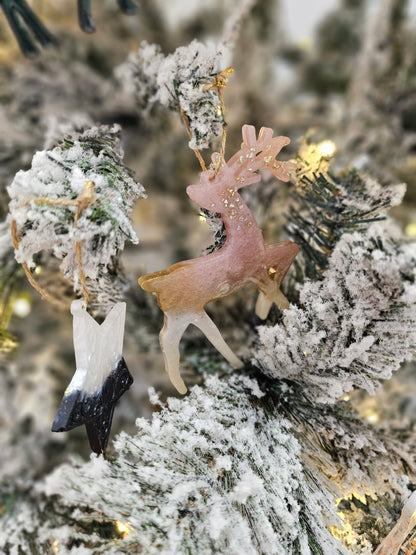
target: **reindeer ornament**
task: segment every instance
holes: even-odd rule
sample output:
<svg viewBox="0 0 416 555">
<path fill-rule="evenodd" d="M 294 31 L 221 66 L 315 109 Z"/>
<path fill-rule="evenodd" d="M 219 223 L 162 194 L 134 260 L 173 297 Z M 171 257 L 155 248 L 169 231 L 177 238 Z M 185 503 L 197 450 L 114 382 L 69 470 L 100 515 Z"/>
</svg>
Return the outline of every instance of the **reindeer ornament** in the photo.
<svg viewBox="0 0 416 555">
<path fill-rule="evenodd" d="M 238 192 L 240 188 L 260 181 L 259 169 L 266 168 L 282 181 L 289 181 L 289 171 L 295 170 L 295 164 L 288 162 L 277 162 L 275 158 L 282 148 L 290 142 L 287 137 L 273 137 L 273 130 L 262 127 L 257 138 L 254 126 L 244 125 L 242 130 L 243 142 L 240 150 L 226 163 L 217 152 L 212 157 L 215 170 L 204 170 L 201 175 L 201 183 L 187 187 L 187 195 L 202 207 L 221 214 L 226 230 L 226 241 L 222 248 L 208 255 L 174 264 L 165 270 L 142 276 L 139 280 L 140 287 L 156 294 L 158 303 L 165 316 L 164 325 L 160 333 L 160 343 L 164 357 L 166 370 L 173 384 L 180 393 L 184 394 L 187 390 L 179 371 L 179 342 L 186 328 L 191 324 L 197 326 L 231 365 L 238 368 L 243 366 L 243 362 L 237 357 L 223 339 L 217 327 L 204 310 L 206 304 L 235 292 L 251 282 L 261 291 L 256 306 L 256 313 L 262 320 L 266 318 L 273 303 L 283 310 L 290 304 L 280 290 L 281 283 L 299 250 L 295 243 L 288 241 L 265 245 L 261 229 Z"/>
</svg>

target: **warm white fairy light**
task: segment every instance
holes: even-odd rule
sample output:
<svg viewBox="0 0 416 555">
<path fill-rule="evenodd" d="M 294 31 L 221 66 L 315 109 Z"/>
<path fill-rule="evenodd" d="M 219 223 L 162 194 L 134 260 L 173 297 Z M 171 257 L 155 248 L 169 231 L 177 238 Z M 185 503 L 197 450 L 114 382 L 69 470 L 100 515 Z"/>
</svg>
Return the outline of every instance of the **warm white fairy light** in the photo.
<svg viewBox="0 0 416 555">
<path fill-rule="evenodd" d="M 311 37 L 309 36 L 303 36 L 298 39 L 297 45 L 299 49 L 305 52 L 306 52 L 311 50 L 313 45 L 313 41 Z"/>
<path fill-rule="evenodd" d="M 302 161 L 301 174 L 302 177 L 310 177 L 312 180 L 315 173 L 327 174 L 333 157 L 337 149 L 335 143 L 331 140 L 327 139 L 320 142 L 319 143 L 311 142 L 308 137 L 305 137 L 299 148 L 299 156 Z"/>
<path fill-rule="evenodd" d="M 120 521 L 116 521 L 116 528 L 118 533 L 123 536 L 123 538 L 127 536 L 129 534 L 130 530 L 128 525 Z"/>
<path fill-rule="evenodd" d="M 411 222 L 405 226 L 405 234 L 410 237 L 416 237 L 416 222 Z"/>
<path fill-rule="evenodd" d="M 342 527 L 335 525 L 330 526 L 329 530 L 331 534 L 334 538 L 348 546 L 356 545 L 357 533 L 354 529 L 351 523 L 348 521 L 347 516 L 342 510 L 336 512 L 341 521 Z M 356 491 L 354 491 L 349 495 L 344 498 L 338 498 L 335 503 L 337 508 L 341 501 L 350 500 L 355 498 L 365 505 L 367 504 L 367 501 L 365 495 Z"/>
<path fill-rule="evenodd" d="M 334 155 L 336 151 L 336 146 L 334 142 L 330 140 L 325 140 L 318 144 L 318 150 L 322 156 L 326 157 L 330 157 Z"/>
<path fill-rule="evenodd" d="M 356 539 L 356 534 L 352 526 L 346 519 L 346 515 L 341 511 L 337 512 L 337 514 L 340 519 L 342 524 L 342 528 L 336 525 L 330 526 L 329 530 L 331 534 L 335 539 L 348 545 L 354 543 Z"/>
<path fill-rule="evenodd" d="M 374 424 L 379 422 L 380 420 L 380 416 L 377 412 L 373 411 L 369 411 L 366 415 L 365 417 L 368 422 Z"/>
<path fill-rule="evenodd" d="M 21 296 L 16 298 L 13 303 L 13 313 L 20 318 L 24 318 L 28 316 L 30 314 L 31 310 L 31 304 L 30 300 L 26 297 L 25 296 Z"/>
</svg>

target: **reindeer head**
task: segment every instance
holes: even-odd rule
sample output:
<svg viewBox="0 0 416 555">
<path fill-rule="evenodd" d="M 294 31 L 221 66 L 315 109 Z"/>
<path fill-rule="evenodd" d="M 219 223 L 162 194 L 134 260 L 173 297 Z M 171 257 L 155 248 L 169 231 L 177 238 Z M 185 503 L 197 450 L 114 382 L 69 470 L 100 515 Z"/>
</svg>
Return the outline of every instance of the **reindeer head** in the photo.
<svg viewBox="0 0 416 555">
<path fill-rule="evenodd" d="M 289 138 L 281 136 L 273 138 L 273 129 L 262 127 L 257 138 L 254 126 L 244 125 L 242 129 L 243 142 L 239 151 L 233 155 L 227 163 L 222 162 L 216 174 L 214 170 L 207 170 L 201 173 L 201 183 L 187 187 L 187 193 L 189 197 L 202 207 L 214 212 L 221 213 L 224 207 L 221 197 L 226 189 L 236 190 L 261 180 L 258 170 L 268 168 L 277 178 L 283 181 L 290 181 L 289 172 L 295 170 L 296 166 L 293 162 L 278 162 L 275 158 L 282 148 L 290 142 Z M 214 167 L 218 166 L 219 153 L 214 153 L 212 159 Z"/>
</svg>

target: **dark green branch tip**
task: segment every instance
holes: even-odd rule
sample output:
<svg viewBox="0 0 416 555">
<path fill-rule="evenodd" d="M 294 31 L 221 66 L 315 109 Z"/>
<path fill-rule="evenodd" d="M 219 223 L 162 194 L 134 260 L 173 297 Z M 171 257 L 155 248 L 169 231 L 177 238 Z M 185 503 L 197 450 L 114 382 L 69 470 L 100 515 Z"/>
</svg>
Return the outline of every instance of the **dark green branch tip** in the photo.
<svg viewBox="0 0 416 555">
<path fill-rule="evenodd" d="M 38 45 L 46 48 L 57 43 L 56 39 L 43 24 L 26 2 L 26 0 L 0 0 L 0 5 L 8 21 L 10 27 L 18 43 L 21 50 L 25 56 L 32 57 L 39 53 Z M 91 33 L 95 31 L 95 27 L 91 13 L 90 0 L 77 0 L 79 26 L 84 32 Z M 131 15 L 137 12 L 137 6 L 133 0 L 117 0 L 120 9 L 126 14 Z"/>
<path fill-rule="evenodd" d="M 371 223 L 385 219 L 385 211 L 391 206 L 391 197 L 388 190 L 379 196 L 370 194 L 367 189 L 365 181 L 356 170 L 351 169 L 337 176 L 330 174 L 317 173 L 311 177 L 304 175 L 300 181 L 302 186 L 292 193 L 295 203 L 291 206 L 285 228 L 290 238 L 299 245 L 304 259 L 304 267 L 303 271 L 306 277 L 313 279 L 319 279 L 323 272 L 328 266 L 330 256 L 336 244 L 344 232 L 365 231 Z M 347 192 L 349 202 L 345 202 Z"/>
</svg>

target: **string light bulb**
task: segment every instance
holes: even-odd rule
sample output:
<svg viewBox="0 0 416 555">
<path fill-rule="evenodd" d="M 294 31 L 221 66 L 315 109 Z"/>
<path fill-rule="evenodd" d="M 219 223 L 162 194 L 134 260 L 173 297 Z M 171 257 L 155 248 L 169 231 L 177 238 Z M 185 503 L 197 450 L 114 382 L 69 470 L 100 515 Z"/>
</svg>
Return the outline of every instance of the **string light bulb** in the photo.
<svg viewBox="0 0 416 555">
<path fill-rule="evenodd" d="M 118 533 L 123 539 L 129 534 L 130 530 L 128 525 L 120 521 L 116 521 L 116 528 Z"/>
<path fill-rule="evenodd" d="M 30 314 L 32 306 L 31 299 L 26 295 L 21 295 L 14 299 L 13 304 L 13 314 L 21 318 L 25 318 Z"/>
<path fill-rule="evenodd" d="M 336 146 L 334 142 L 330 140 L 324 140 L 318 144 L 318 150 L 322 156 L 327 157 L 331 157 L 335 154 L 336 150 Z"/>
<path fill-rule="evenodd" d="M 379 422 L 380 420 L 380 416 L 377 412 L 373 411 L 369 411 L 366 415 L 366 420 L 370 423 L 375 424 Z"/>
<path fill-rule="evenodd" d="M 405 230 L 404 231 L 407 236 L 412 237 L 416 237 L 416 222 L 411 222 L 405 226 Z"/>
</svg>

